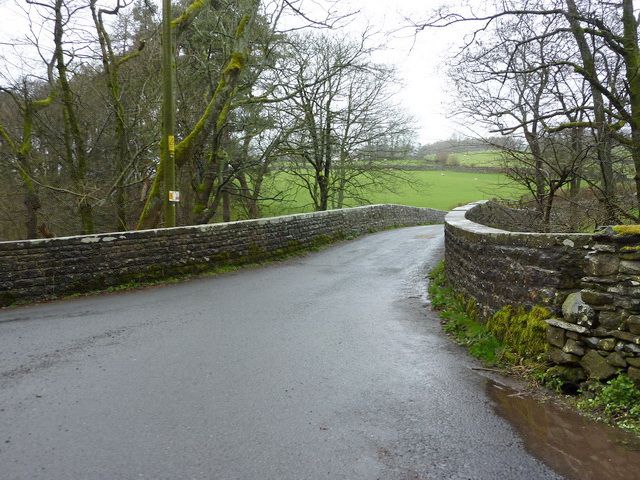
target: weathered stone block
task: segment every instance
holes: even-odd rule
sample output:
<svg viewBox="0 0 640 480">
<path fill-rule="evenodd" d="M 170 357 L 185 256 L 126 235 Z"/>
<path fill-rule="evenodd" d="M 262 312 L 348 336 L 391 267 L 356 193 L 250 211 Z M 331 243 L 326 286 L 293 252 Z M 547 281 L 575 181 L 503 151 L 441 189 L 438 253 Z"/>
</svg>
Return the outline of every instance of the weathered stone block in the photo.
<svg viewBox="0 0 640 480">
<path fill-rule="evenodd" d="M 616 344 L 616 340 L 613 338 L 605 338 L 600 340 L 597 344 L 597 348 L 601 350 L 609 351 L 613 351 L 615 348 Z"/>
<path fill-rule="evenodd" d="M 623 260 L 636 261 L 640 261 L 640 251 L 636 252 L 626 252 L 621 254 L 620 257 Z"/>
<path fill-rule="evenodd" d="M 630 379 L 632 379 L 636 384 L 640 385 L 640 368 L 633 367 L 629 367 L 627 373 Z"/>
<path fill-rule="evenodd" d="M 582 326 L 589 327 L 593 326 L 596 316 L 594 309 L 583 301 L 580 292 L 574 292 L 567 297 L 562 306 L 562 312 L 565 321 Z"/>
<path fill-rule="evenodd" d="M 626 310 L 630 313 L 635 315 L 640 314 L 640 298 L 624 297 L 618 297 L 615 301 L 616 305 Z"/>
<path fill-rule="evenodd" d="M 564 352 L 560 349 L 556 348 L 552 348 L 547 352 L 547 356 L 552 363 L 561 365 L 574 364 L 578 363 L 581 358 L 577 356 L 569 353 Z"/>
<path fill-rule="evenodd" d="M 623 343 L 622 345 L 625 352 L 631 353 L 635 355 L 640 355 L 640 346 L 634 344 L 628 343 Z"/>
<path fill-rule="evenodd" d="M 618 279 L 615 277 L 596 277 L 588 276 L 581 279 L 583 284 L 591 287 L 595 287 L 599 285 L 612 285 L 617 283 Z"/>
<path fill-rule="evenodd" d="M 606 360 L 608 364 L 614 367 L 624 368 L 627 367 L 627 363 L 624 357 L 618 352 L 613 352 L 606 357 Z"/>
<path fill-rule="evenodd" d="M 594 329 L 591 332 L 592 335 L 598 337 L 607 337 L 609 333 L 609 330 L 603 327 L 598 327 Z"/>
<path fill-rule="evenodd" d="M 626 323 L 629 332 L 635 335 L 640 335 L 640 316 L 638 315 L 632 315 L 627 318 Z"/>
<path fill-rule="evenodd" d="M 572 339 L 568 339 L 562 349 L 563 352 L 568 353 L 579 356 L 585 355 L 585 350 L 583 346 L 577 341 Z"/>
<path fill-rule="evenodd" d="M 559 348 L 563 348 L 565 341 L 565 330 L 561 329 L 562 328 L 555 327 L 548 325 L 546 333 L 546 339 L 549 344 Z"/>
<path fill-rule="evenodd" d="M 601 339 L 597 337 L 583 337 L 582 340 L 586 346 L 593 349 L 598 348 L 599 343 Z"/>
<path fill-rule="evenodd" d="M 626 362 L 630 365 L 637 368 L 640 368 L 640 357 L 626 357 Z"/>
<path fill-rule="evenodd" d="M 557 365 L 548 369 L 546 373 L 549 375 L 559 377 L 569 382 L 577 384 L 585 380 L 586 380 L 586 375 L 583 369 L 579 367 L 575 367 L 561 366 Z"/>
<path fill-rule="evenodd" d="M 620 331 L 613 331 L 609 333 L 615 338 L 617 338 L 626 342 L 632 343 L 638 345 L 640 345 L 640 336 L 634 335 L 628 332 Z"/>
<path fill-rule="evenodd" d="M 616 374 L 615 368 L 608 364 L 604 358 L 594 350 L 590 350 L 581 358 L 580 364 L 585 371 L 586 371 L 589 378 L 597 380 L 606 380 L 612 377 Z"/>
<path fill-rule="evenodd" d="M 591 253 L 586 256 L 587 264 L 586 269 L 588 274 L 594 276 L 602 276 L 613 275 L 617 273 L 620 265 L 620 260 L 618 256 L 619 255 L 607 253 Z"/>
<path fill-rule="evenodd" d="M 620 273 L 636 275 L 640 275 L 640 261 L 627 260 L 623 260 L 620 262 L 619 269 Z"/>
<path fill-rule="evenodd" d="M 618 328 L 622 322 L 621 312 L 616 310 L 612 311 L 601 311 L 598 315 L 598 319 L 599 325 L 609 330 L 613 330 Z"/>
<path fill-rule="evenodd" d="M 545 320 L 547 324 L 555 327 L 574 332 L 582 334 L 585 334 L 589 332 L 588 328 L 564 321 L 554 318 Z"/>
<path fill-rule="evenodd" d="M 604 252 L 615 253 L 616 249 L 615 245 L 608 244 L 604 243 L 606 244 L 597 244 L 593 245 L 592 250 L 596 251 L 597 252 Z"/>
<path fill-rule="evenodd" d="M 598 306 L 605 305 L 613 303 L 613 295 L 607 293 L 594 290 L 584 289 L 581 293 L 582 300 L 586 303 L 593 306 Z"/>
</svg>

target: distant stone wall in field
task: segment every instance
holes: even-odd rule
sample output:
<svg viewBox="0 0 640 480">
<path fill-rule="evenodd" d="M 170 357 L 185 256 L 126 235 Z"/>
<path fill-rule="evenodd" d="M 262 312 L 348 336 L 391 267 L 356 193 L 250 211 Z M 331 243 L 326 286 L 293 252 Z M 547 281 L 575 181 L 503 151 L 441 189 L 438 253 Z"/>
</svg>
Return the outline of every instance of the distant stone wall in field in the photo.
<svg viewBox="0 0 640 480">
<path fill-rule="evenodd" d="M 374 205 L 362 207 L 235 222 L 161 229 L 22 241 L 0 242 L 0 307 L 19 301 L 36 300 L 106 288 L 132 282 L 145 281 L 205 271 L 229 264 L 236 265 L 265 260 L 339 239 L 346 238 L 390 227 L 444 222 L 445 211 L 396 205 Z"/>
<path fill-rule="evenodd" d="M 483 312 L 488 315 L 507 305 L 546 306 L 555 313 L 555 318 L 549 319 L 547 335 L 550 360 L 566 369 L 598 379 L 606 379 L 624 370 L 635 380 L 640 381 L 640 234 L 633 229 L 616 231 L 612 229 L 600 234 L 578 234 L 515 232 L 486 226 L 481 222 L 496 223 L 496 209 L 484 207 L 484 201 L 454 209 L 447 215 L 445 223 L 446 271 L 448 280 L 455 288 L 476 301 Z M 519 210 L 505 213 L 515 218 Z M 514 223 L 527 223 L 526 217 Z"/>
</svg>

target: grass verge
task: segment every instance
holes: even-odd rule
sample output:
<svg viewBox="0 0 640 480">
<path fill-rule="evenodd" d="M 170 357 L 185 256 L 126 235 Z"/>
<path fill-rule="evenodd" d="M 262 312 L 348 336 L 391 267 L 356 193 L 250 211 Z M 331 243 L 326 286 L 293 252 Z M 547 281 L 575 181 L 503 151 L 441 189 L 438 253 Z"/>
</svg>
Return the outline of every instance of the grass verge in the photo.
<svg viewBox="0 0 640 480">
<path fill-rule="evenodd" d="M 429 293 L 433 307 L 440 312 L 444 331 L 450 335 L 458 343 L 468 348 L 470 354 L 480 360 L 487 366 L 498 367 L 505 370 L 517 368 L 521 373 L 525 370 L 531 377 L 544 368 L 544 354 L 547 348 L 545 337 L 546 324 L 543 320 L 551 315 L 546 309 L 537 307 L 529 311 L 508 306 L 497 312 L 483 323 L 477 314 L 475 302 L 466 298 L 447 285 L 443 261 L 430 273 Z"/>
</svg>

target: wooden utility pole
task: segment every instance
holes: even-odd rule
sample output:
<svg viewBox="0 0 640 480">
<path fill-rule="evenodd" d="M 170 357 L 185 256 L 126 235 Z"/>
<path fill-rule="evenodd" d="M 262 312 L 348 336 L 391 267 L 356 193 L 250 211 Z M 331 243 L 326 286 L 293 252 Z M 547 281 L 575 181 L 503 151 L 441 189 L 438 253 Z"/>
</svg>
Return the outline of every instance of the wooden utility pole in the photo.
<svg viewBox="0 0 640 480">
<path fill-rule="evenodd" d="M 174 135 L 175 123 L 175 108 L 174 89 L 175 69 L 171 4 L 171 0 L 163 0 L 162 48 L 162 66 L 163 88 L 162 120 L 161 163 L 164 163 L 164 188 L 162 193 L 163 197 L 164 227 L 174 227 L 176 223 L 176 203 L 169 199 L 170 192 L 175 191 L 175 139 Z"/>
</svg>

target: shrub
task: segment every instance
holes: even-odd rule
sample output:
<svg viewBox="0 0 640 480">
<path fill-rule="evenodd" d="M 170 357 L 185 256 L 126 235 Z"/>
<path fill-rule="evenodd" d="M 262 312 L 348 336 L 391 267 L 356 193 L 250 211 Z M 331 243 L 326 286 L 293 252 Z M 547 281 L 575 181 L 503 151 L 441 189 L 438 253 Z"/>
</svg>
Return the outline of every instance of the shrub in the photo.
<svg viewBox="0 0 640 480">
<path fill-rule="evenodd" d="M 448 151 L 441 151 L 443 150 L 436 152 L 436 157 L 435 159 L 437 163 L 441 164 L 446 165 L 450 154 Z"/>
</svg>

